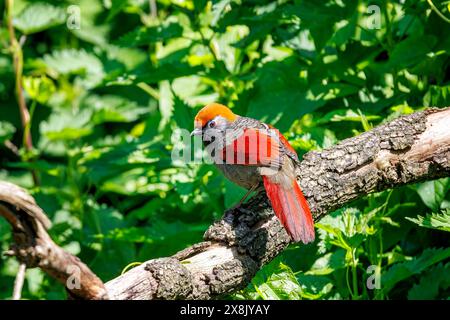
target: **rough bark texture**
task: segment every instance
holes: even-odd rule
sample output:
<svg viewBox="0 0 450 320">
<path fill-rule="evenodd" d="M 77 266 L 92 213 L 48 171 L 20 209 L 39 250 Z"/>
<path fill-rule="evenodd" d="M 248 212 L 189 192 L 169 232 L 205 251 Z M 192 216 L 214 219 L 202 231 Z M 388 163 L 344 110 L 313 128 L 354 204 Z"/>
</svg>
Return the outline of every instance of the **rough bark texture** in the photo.
<svg viewBox="0 0 450 320">
<path fill-rule="evenodd" d="M 385 125 L 377 127 L 370 131 L 353 138 L 344 140 L 333 148 L 319 152 L 310 152 L 305 155 L 298 171 L 301 186 L 317 220 L 325 214 L 362 195 L 413 182 L 449 175 L 450 113 L 448 109 L 431 109 L 394 120 Z"/>
<path fill-rule="evenodd" d="M 310 205 L 315 220 L 355 199 L 370 193 L 406 184 L 450 175 L 450 108 L 445 109 L 431 109 L 399 118 L 356 137 L 345 140 L 330 149 L 306 154 L 297 170 L 299 183 Z M 260 267 L 271 260 L 289 245 L 290 239 L 275 216 L 264 194 L 258 194 L 239 208 L 225 212 L 224 217 L 212 225 L 205 233 L 205 241 L 187 248 L 171 257 L 151 260 L 104 284 L 110 299 L 208 299 L 218 297 L 245 287 Z M 38 214 L 36 220 L 44 220 Z"/>
</svg>

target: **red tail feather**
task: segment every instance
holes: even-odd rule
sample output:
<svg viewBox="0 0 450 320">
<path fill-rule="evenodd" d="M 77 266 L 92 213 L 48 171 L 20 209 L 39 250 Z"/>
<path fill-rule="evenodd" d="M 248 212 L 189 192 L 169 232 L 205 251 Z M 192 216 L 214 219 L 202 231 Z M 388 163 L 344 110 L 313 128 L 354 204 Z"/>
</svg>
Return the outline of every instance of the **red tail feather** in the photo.
<svg viewBox="0 0 450 320">
<path fill-rule="evenodd" d="M 308 243 L 314 241 L 315 237 L 313 219 L 306 200 L 297 183 L 294 180 L 291 188 L 285 188 L 280 184 L 272 182 L 268 176 L 263 176 L 263 180 L 267 195 L 272 205 L 274 212 L 293 239 L 296 242 L 302 241 L 304 243 Z"/>
</svg>

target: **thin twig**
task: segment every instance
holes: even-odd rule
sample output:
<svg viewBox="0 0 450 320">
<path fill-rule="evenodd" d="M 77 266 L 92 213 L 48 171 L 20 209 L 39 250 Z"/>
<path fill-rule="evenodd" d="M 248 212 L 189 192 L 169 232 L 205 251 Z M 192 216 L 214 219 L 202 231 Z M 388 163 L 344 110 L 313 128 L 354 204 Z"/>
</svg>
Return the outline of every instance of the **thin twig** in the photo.
<svg viewBox="0 0 450 320">
<path fill-rule="evenodd" d="M 157 7 L 156 0 L 149 0 L 150 10 L 150 14 L 151 18 L 156 19 L 157 17 Z"/>
<path fill-rule="evenodd" d="M 433 0 L 427 0 L 428 3 L 433 11 L 441 18 L 448 23 L 450 23 L 450 19 L 445 16 L 434 4 L 432 1 Z"/>
<path fill-rule="evenodd" d="M 5 147 L 15 154 L 16 156 L 20 156 L 19 150 L 17 146 L 9 140 L 8 140 L 4 141 L 4 143 Z"/>
<path fill-rule="evenodd" d="M 12 300 L 20 300 L 21 298 L 22 289 L 23 287 L 26 270 L 26 265 L 25 263 L 21 263 L 14 282 L 14 286 Z"/>
<path fill-rule="evenodd" d="M 30 129 L 30 123 L 31 119 L 30 114 L 26 105 L 25 97 L 23 92 L 22 83 L 23 61 L 23 53 L 21 45 L 16 37 L 13 22 L 13 16 L 12 12 L 14 3 L 14 0 L 6 0 L 6 22 L 10 40 L 10 44 L 13 58 L 13 62 L 15 74 L 15 88 L 19 109 L 24 135 L 23 139 L 26 150 L 31 151 L 33 150 L 33 144 Z M 36 171 L 32 170 L 33 181 L 35 185 L 39 185 L 39 180 Z M 25 37 L 21 37 L 21 42 L 25 41 Z"/>
<path fill-rule="evenodd" d="M 13 62 L 15 73 L 15 88 L 18 101 L 20 114 L 22 122 L 22 126 L 25 128 L 30 120 L 30 116 L 26 104 L 21 82 L 22 78 L 23 62 L 23 53 L 21 49 L 20 45 L 16 38 L 13 24 L 12 9 L 14 1 L 12 0 L 7 0 L 7 25 L 10 39 L 10 43 L 13 55 Z M 32 149 L 32 142 L 31 137 L 29 134 L 28 137 L 25 137 L 25 145 L 27 149 Z"/>
</svg>

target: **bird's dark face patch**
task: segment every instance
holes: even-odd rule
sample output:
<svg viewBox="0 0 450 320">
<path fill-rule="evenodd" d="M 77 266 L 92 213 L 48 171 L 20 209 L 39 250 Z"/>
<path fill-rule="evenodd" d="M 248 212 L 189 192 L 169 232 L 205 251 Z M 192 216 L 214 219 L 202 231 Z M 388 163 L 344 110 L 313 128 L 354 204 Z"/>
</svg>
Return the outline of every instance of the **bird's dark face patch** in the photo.
<svg viewBox="0 0 450 320">
<path fill-rule="evenodd" d="M 202 128 L 202 140 L 206 143 L 210 143 L 216 141 L 223 140 L 224 136 L 225 138 L 226 131 L 229 127 L 229 123 L 227 119 L 221 116 L 216 116 L 216 117 L 205 123 L 205 124 Z"/>
</svg>

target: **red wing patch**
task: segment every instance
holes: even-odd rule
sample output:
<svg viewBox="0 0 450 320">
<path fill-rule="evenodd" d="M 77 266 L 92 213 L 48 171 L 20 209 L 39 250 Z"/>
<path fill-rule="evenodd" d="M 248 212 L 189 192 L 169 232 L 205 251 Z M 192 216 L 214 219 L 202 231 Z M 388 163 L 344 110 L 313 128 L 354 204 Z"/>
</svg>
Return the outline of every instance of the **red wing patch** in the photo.
<svg viewBox="0 0 450 320">
<path fill-rule="evenodd" d="M 294 155 L 297 161 L 298 159 L 297 153 L 295 150 L 290 144 L 286 138 L 282 135 L 280 131 L 271 125 L 268 125 L 270 129 L 275 131 L 277 133 L 279 141 L 281 142 L 281 144 Z"/>
<path fill-rule="evenodd" d="M 274 166 L 278 167 L 280 164 L 280 145 L 278 139 L 274 138 L 270 133 L 263 130 L 255 129 L 245 129 L 241 135 L 232 141 L 226 144 L 225 148 L 222 149 L 222 158 L 225 163 L 230 164 L 234 164 L 262 166 Z"/>
</svg>

